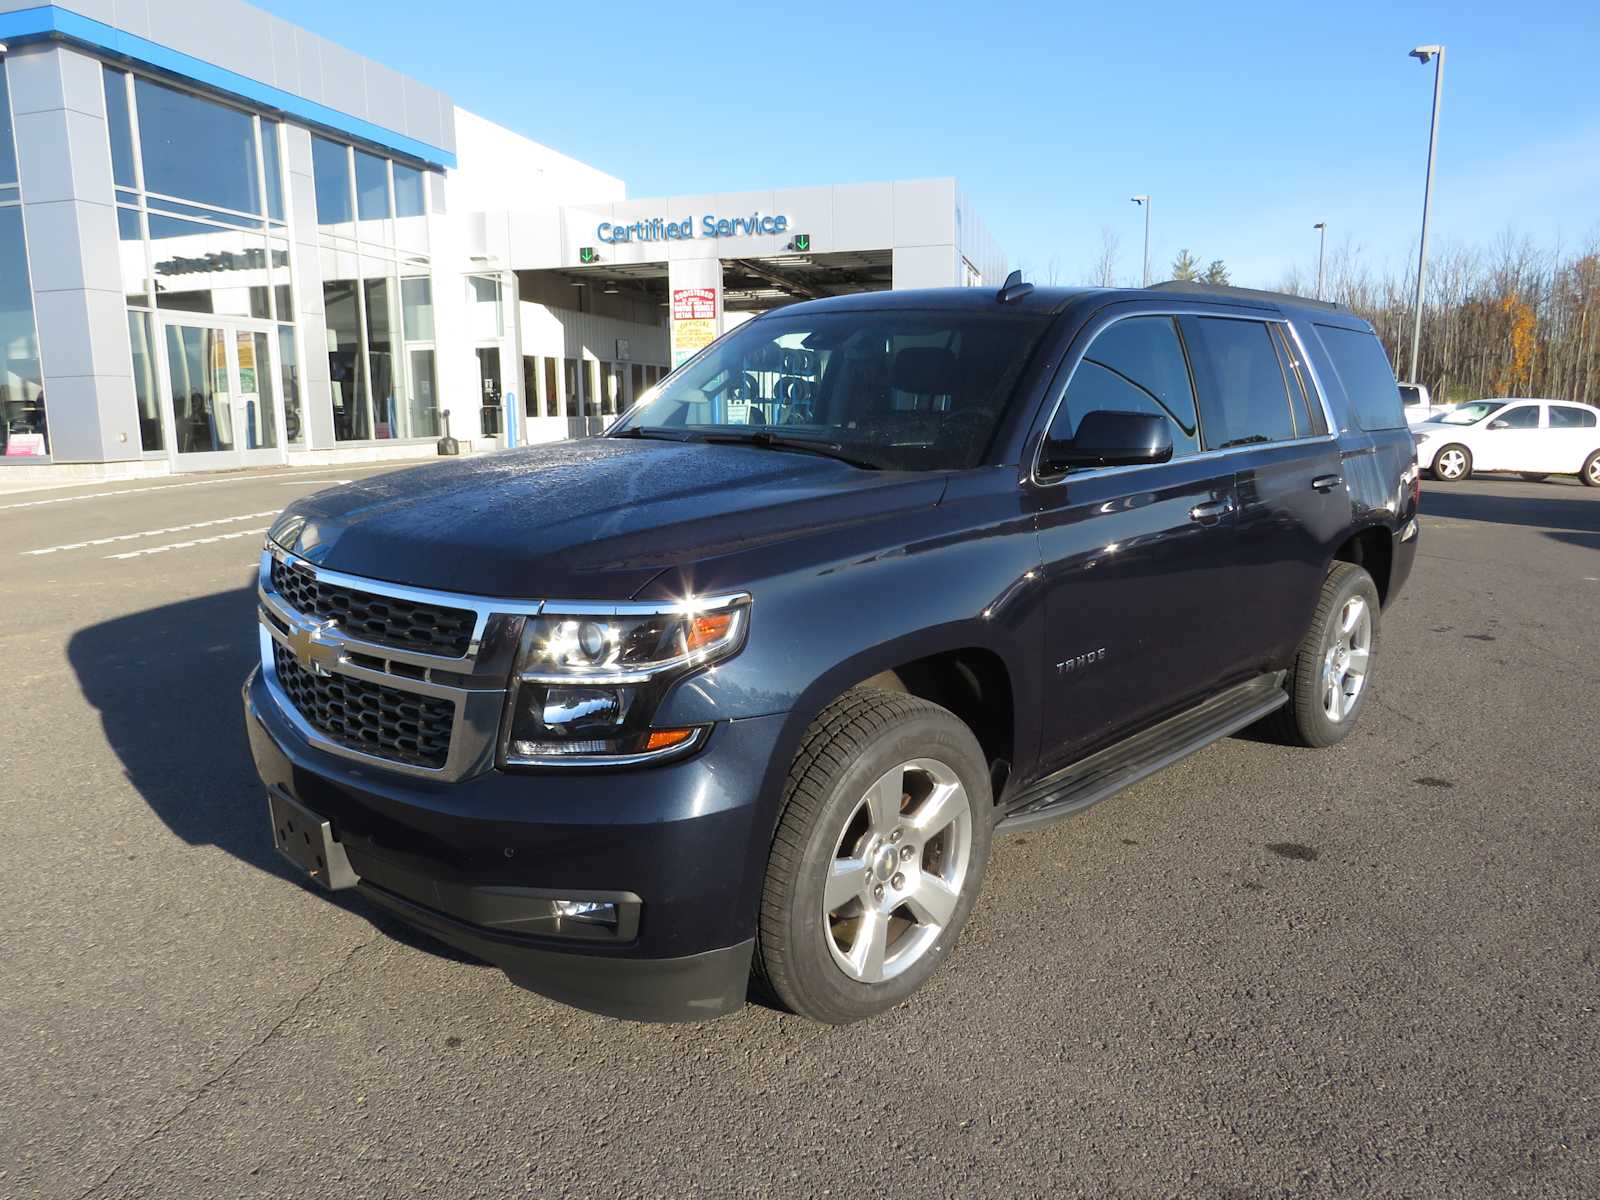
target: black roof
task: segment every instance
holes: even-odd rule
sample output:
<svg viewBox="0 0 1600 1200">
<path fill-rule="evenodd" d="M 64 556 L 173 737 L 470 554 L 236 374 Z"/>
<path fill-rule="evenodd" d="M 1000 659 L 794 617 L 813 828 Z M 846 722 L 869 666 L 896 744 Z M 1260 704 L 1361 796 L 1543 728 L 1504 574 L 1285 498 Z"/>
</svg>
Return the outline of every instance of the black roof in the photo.
<svg viewBox="0 0 1600 1200">
<path fill-rule="evenodd" d="M 1365 324 L 1344 306 L 1291 294 L 1187 281 L 1170 281 L 1145 288 L 1067 287 L 1038 287 L 1005 302 L 998 300 L 998 290 L 990 287 L 955 287 L 861 292 L 800 302 L 770 311 L 774 314 L 884 310 L 999 311 L 1054 315 L 1079 302 L 1130 300 L 1166 295 L 1192 303 L 1198 301 L 1249 307 L 1308 310 L 1344 318 L 1336 323 L 1365 328 Z"/>
</svg>

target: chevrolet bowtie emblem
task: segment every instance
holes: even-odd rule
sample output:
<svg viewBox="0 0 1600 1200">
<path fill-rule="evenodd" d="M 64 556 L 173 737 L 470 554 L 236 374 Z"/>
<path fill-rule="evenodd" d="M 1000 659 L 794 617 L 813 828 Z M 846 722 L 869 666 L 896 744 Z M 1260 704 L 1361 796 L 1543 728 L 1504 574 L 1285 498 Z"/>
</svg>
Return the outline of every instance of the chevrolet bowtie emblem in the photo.
<svg viewBox="0 0 1600 1200">
<path fill-rule="evenodd" d="M 316 676 L 329 676 L 341 658 L 342 650 L 340 643 L 325 639 L 323 635 L 334 628 L 334 621 L 297 623 L 289 630 L 288 637 L 289 648 L 299 666 Z"/>
</svg>

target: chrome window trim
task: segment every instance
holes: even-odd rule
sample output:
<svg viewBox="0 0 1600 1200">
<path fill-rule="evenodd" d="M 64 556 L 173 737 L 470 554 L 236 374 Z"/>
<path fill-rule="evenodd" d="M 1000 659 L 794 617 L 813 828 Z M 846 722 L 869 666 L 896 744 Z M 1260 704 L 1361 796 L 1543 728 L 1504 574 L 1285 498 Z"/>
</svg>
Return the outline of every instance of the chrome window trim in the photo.
<svg viewBox="0 0 1600 1200">
<path fill-rule="evenodd" d="M 1030 463 L 1028 481 L 1033 487 L 1042 488 L 1061 486 L 1072 480 L 1138 471 L 1184 463 L 1222 458 L 1287 446 L 1302 446 L 1336 442 L 1339 428 L 1329 407 L 1321 379 L 1292 320 L 1280 313 L 1255 313 L 1219 312 L 1206 306 L 1173 305 L 1116 314 L 1095 329 L 1084 349 L 1067 373 L 1044 424 Z M 1141 317 L 1205 317 L 1285 325 L 1306 367 L 1328 425 L 1328 434 L 1205 451 L 1158 463 L 1145 463 L 1120 466 L 1085 468 L 1042 479 L 1039 469 L 1045 437 L 1056 419 L 1066 394 L 1088 350 L 1105 331 L 1118 322 Z M 1196 387 L 1195 401 L 1202 434 L 1203 417 Z"/>
</svg>

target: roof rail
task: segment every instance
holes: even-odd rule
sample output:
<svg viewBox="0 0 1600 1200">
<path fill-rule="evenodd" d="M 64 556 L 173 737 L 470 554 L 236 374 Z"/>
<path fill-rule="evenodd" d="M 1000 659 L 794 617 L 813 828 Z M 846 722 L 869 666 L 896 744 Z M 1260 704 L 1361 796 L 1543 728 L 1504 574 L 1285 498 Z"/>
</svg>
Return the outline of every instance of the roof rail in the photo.
<svg viewBox="0 0 1600 1200">
<path fill-rule="evenodd" d="M 1005 304 L 1024 297 L 1034 290 L 1034 284 L 1023 282 L 1020 269 L 1011 271 L 1003 285 L 999 290 L 996 297 L 999 303 Z"/>
<path fill-rule="evenodd" d="M 1209 284 L 1192 280 L 1172 280 L 1150 285 L 1150 290 L 1156 290 L 1200 293 L 1225 298 L 1283 303 L 1331 311 L 1348 312 L 1347 307 L 1339 303 L 1324 301 L 1288 293 L 1245 288 L 1228 285 Z"/>
</svg>

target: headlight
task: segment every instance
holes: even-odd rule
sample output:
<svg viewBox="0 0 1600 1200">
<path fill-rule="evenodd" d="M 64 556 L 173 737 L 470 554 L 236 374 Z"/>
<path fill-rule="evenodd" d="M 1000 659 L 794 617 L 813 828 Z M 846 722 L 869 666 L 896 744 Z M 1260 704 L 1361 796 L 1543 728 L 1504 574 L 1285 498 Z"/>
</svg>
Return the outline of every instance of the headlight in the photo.
<svg viewBox="0 0 1600 1200">
<path fill-rule="evenodd" d="M 686 753 L 698 745 L 706 733 L 703 727 L 657 729 L 650 722 L 668 688 L 684 676 L 736 654 L 745 642 L 751 597 L 742 594 L 670 605 L 579 606 L 531 617 L 524 623 L 502 740 L 501 765 L 519 767 L 628 765 Z"/>
</svg>

